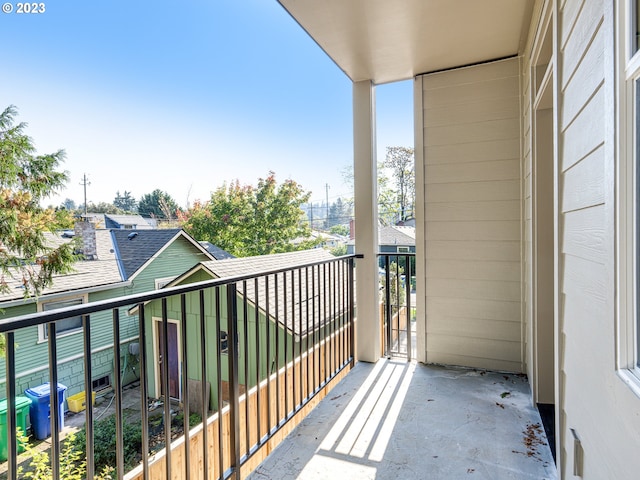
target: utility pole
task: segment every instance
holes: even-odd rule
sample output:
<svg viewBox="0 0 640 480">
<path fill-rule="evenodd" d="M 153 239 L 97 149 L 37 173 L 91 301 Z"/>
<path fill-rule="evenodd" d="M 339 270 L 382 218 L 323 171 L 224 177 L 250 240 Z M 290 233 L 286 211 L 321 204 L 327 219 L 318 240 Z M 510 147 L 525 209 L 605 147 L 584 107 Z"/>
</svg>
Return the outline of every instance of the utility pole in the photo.
<svg viewBox="0 0 640 480">
<path fill-rule="evenodd" d="M 330 187 L 328 183 L 326 185 L 325 183 L 326 197 L 326 217 L 325 228 L 327 228 L 329 223 L 329 194 L 328 196 L 329 189 Z"/>
<path fill-rule="evenodd" d="M 82 182 L 79 184 L 83 186 L 84 190 L 84 213 L 85 219 L 86 221 L 87 213 L 87 186 L 92 184 L 88 181 L 88 179 L 86 173 L 83 176 Z"/>
</svg>

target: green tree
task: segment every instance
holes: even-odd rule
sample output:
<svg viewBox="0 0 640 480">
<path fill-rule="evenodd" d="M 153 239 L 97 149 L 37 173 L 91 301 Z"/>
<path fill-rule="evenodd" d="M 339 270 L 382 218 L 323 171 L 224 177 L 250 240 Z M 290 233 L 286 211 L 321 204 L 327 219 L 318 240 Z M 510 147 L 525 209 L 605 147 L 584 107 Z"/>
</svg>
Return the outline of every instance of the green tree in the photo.
<svg viewBox="0 0 640 480">
<path fill-rule="evenodd" d="M 378 174 L 377 183 L 378 219 L 384 225 L 393 225 L 398 221 L 400 208 L 398 201 L 398 196 L 396 192 L 390 185 L 390 178 L 384 172 L 385 168 L 383 162 L 378 162 L 377 167 Z M 354 186 L 354 181 L 353 166 L 345 167 L 342 171 L 344 182 L 353 192 Z M 350 212 L 354 202 L 353 199 L 345 199 L 345 203 Z"/>
<path fill-rule="evenodd" d="M 75 201 L 69 198 L 65 198 L 61 205 L 63 208 L 69 211 L 75 211 L 77 207 Z"/>
<path fill-rule="evenodd" d="M 237 181 L 229 185 L 224 185 L 213 192 L 210 200 L 205 203 L 196 203 L 185 215 L 184 229 L 198 240 L 210 242 L 238 257 L 285 252 L 310 248 L 316 245 L 317 241 L 304 241 L 294 244 L 291 240 L 310 237 L 310 227 L 304 220 L 304 213 L 300 207 L 309 200 L 310 193 L 304 191 L 300 185 L 291 179 L 278 186 L 273 172 L 265 179 L 259 179 L 257 187 L 242 185 Z"/>
<path fill-rule="evenodd" d="M 327 219 L 326 224 L 327 228 L 330 228 L 334 226 L 348 223 L 351 217 L 351 209 L 349 204 L 340 198 L 338 198 L 335 202 L 330 205 L 329 211 L 329 215 Z"/>
<path fill-rule="evenodd" d="M 96 204 L 89 202 L 87 208 L 87 212 L 92 213 L 115 214 L 122 214 L 126 213 L 123 209 L 119 208 L 112 203 L 104 202 L 100 202 Z M 84 211 L 84 203 L 78 207 L 78 212 L 82 214 Z"/>
<path fill-rule="evenodd" d="M 55 247 L 47 245 L 44 232 L 57 230 L 66 226 L 68 216 L 56 212 L 54 208 L 41 208 L 40 202 L 65 186 L 68 174 L 57 170 L 65 155 L 63 149 L 51 154 L 37 155 L 32 139 L 24 133 L 26 123 L 14 124 L 17 111 L 14 106 L 9 106 L 0 115 L 0 292 L 10 291 L 9 281 L 18 281 L 22 284 L 25 297 L 37 295 L 52 282 L 52 275 L 71 272 L 74 260 L 73 245 L 68 243 Z"/>
<path fill-rule="evenodd" d="M 121 196 L 119 191 L 116 192 L 116 196 L 114 199 L 113 204 L 115 207 L 127 212 L 136 212 L 136 202 L 135 198 L 131 196 L 131 192 L 125 191 Z"/>
<path fill-rule="evenodd" d="M 403 221 L 414 217 L 415 191 L 414 148 L 396 146 L 394 147 L 387 147 L 386 157 L 383 166 L 391 171 L 392 177 L 395 181 L 397 201 L 399 208 L 399 216 L 398 220 Z"/>
<path fill-rule="evenodd" d="M 159 189 L 155 189 L 153 192 L 143 195 L 138 203 L 138 213 L 143 216 L 164 219 L 168 219 L 175 218 L 179 208 L 174 199 L 167 193 Z"/>
<path fill-rule="evenodd" d="M 341 224 L 339 225 L 335 225 L 330 228 L 330 233 L 336 235 L 348 236 L 350 232 L 349 227 L 346 225 Z"/>
</svg>

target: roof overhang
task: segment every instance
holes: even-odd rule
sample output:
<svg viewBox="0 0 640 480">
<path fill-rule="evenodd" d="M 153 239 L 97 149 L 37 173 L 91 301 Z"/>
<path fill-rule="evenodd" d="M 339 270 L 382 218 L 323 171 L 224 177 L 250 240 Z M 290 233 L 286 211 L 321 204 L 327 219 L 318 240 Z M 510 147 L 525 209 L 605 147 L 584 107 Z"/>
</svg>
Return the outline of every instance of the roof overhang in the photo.
<svg viewBox="0 0 640 480">
<path fill-rule="evenodd" d="M 535 0 L 321 0 L 277 0 L 352 81 L 370 80 L 377 84 L 409 79 L 419 74 L 455 68 L 518 55 L 524 47 Z"/>
</svg>

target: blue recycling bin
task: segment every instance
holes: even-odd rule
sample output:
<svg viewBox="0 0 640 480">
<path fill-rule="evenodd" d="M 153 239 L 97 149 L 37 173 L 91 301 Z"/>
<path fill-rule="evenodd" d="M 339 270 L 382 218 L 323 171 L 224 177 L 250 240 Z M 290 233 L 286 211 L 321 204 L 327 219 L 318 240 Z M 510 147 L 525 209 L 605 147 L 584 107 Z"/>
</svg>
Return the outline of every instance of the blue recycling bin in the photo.
<svg viewBox="0 0 640 480">
<path fill-rule="evenodd" d="M 50 384 L 48 382 L 39 386 L 25 390 L 25 395 L 31 400 L 30 413 L 30 419 L 34 432 L 35 437 L 40 440 L 48 438 L 51 434 L 50 407 Z M 64 407 L 63 409 L 64 395 L 67 387 L 58 383 L 59 421 L 59 431 L 64 427 Z"/>
</svg>

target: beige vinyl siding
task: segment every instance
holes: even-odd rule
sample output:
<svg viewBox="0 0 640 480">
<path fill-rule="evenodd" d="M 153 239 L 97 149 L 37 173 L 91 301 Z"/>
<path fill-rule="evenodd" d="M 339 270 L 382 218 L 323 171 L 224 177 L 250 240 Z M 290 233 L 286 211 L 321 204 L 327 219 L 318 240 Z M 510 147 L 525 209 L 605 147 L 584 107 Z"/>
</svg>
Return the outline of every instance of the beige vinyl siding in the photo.
<svg viewBox="0 0 640 480">
<path fill-rule="evenodd" d="M 558 324 L 559 340 L 559 431 L 561 460 L 559 468 L 563 478 L 572 478 L 574 465 L 573 430 L 582 443 L 584 454 L 582 479 L 636 479 L 640 470 L 637 448 L 640 443 L 640 400 L 616 373 L 615 289 L 615 254 L 613 246 L 614 218 L 615 208 L 612 195 L 615 169 L 614 142 L 613 5 L 602 0 L 565 1 L 559 8 L 558 27 L 559 49 L 558 161 L 559 229 L 559 277 L 560 299 Z"/>
<path fill-rule="evenodd" d="M 518 58 L 488 64 L 422 76 L 424 159 L 424 203 L 426 275 L 426 345 L 428 362 L 455 364 L 512 371 L 522 371 L 521 252 L 521 120 L 520 63 Z"/>
</svg>

